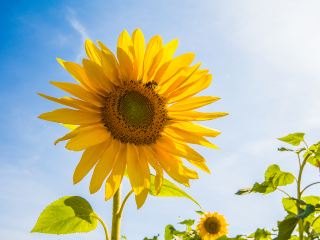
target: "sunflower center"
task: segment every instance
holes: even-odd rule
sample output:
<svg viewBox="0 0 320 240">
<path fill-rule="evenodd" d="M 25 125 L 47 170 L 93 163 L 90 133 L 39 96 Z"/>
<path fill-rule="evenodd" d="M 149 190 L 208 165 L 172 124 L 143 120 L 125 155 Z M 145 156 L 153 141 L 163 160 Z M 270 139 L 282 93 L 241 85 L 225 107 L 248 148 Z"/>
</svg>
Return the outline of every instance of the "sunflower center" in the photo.
<svg viewBox="0 0 320 240">
<path fill-rule="evenodd" d="M 166 104 L 164 98 L 158 95 L 153 88 L 146 84 L 136 81 L 127 81 L 121 86 L 115 87 L 113 91 L 109 93 L 106 97 L 105 105 L 102 110 L 102 121 L 107 129 L 111 134 L 113 138 L 119 140 L 124 143 L 132 143 L 138 145 L 146 145 L 154 143 L 160 137 L 167 120 Z"/>
<path fill-rule="evenodd" d="M 209 232 L 210 234 L 214 234 L 219 232 L 220 230 L 220 225 L 219 221 L 215 218 L 213 217 L 209 217 L 204 223 L 204 227 L 208 233 Z"/>
<path fill-rule="evenodd" d="M 153 119 L 154 115 L 154 109 L 152 104 L 149 99 L 140 93 L 136 91 L 128 91 L 120 98 L 119 103 L 119 112 L 123 117 L 126 122 L 134 127 L 138 127 L 150 125 Z"/>
</svg>

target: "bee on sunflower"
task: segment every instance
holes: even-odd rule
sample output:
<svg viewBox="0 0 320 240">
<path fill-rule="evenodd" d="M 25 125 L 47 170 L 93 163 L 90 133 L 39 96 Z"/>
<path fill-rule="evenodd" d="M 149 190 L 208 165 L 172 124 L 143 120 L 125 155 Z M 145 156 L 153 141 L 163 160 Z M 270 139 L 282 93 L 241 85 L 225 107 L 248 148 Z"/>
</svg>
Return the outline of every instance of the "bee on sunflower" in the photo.
<svg viewBox="0 0 320 240">
<path fill-rule="evenodd" d="M 197 230 L 198 234 L 202 240 L 214 240 L 219 238 L 227 234 L 228 233 L 227 226 L 228 225 L 223 215 L 220 214 L 216 212 L 212 213 L 208 213 L 204 214 L 202 218 L 200 220 L 198 225 L 197 226 Z"/>
<path fill-rule="evenodd" d="M 59 63 L 76 79 L 77 83 L 65 82 L 50 82 L 55 86 L 73 96 L 56 98 L 41 93 L 38 95 L 68 107 L 41 114 L 39 118 L 54 122 L 73 125 L 74 129 L 54 142 L 67 141 L 66 149 L 76 151 L 83 151 L 82 156 L 74 172 L 73 181 L 77 184 L 94 168 L 90 184 L 90 193 L 96 193 L 105 181 L 105 199 L 107 200 L 114 196 L 118 189 L 126 172 L 135 195 L 138 208 L 142 206 L 146 199 L 150 188 L 150 167 L 154 169 L 155 175 L 155 189 L 159 192 L 162 184 L 164 172 L 177 182 L 189 187 L 189 180 L 198 178 L 197 172 L 185 166 L 182 159 L 186 160 L 200 169 L 209 172 L 205 159 L 188 144 L 196 144 L 212 148 L 218 148 L 205 137 L 216 137 L 221 132 L 194 123 L 194 121 L 209 120 L 225 116 L 225 112 L 213 112 L 205 113 L 194 110 L 217 101 L 219 97 L 207 96 L 194 96 L 211 85 L 212 75 L 205 69 L 200 69 L 200 63 L 191 65 L 194 59 L 194 54 L 190 53 L 174 56 L 178 43 L 176 39 L 164 45 L 161 37 L 156 35 L 145 45 L 144 35 L 140 29 L 136 29 L 131 36 L 124 30 L 120 35 L 118 41 L 116 55 L 99 40 L 97 46 L 90 40 L 86 40 L 85 47 L 88 58 L 82 60 L 82 65 L 58 59 Z"/>
</svg>

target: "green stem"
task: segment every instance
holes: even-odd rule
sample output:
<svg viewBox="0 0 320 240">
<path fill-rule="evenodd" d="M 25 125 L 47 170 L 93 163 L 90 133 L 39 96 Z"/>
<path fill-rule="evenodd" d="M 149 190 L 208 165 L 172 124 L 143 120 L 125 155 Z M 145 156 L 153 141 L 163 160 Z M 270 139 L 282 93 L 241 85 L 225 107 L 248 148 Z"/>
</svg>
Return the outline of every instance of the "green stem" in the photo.
<svg viewBox="0 0 320 240">
<path fill-rule="evenodd" d="M 107 226 L 106 225 L 104 222 L 99 216 L 95 215 L 96 216 L 92 216 L 92 217 L 97 219 L 101 224 L 104 230 L 105 235 L 105 239 L 108 240 L 110 239 Z"/>
<path fill-rule="evenodd" d="M 290 198 L 292 198 L 287 192 L 277 187 L 277 190 L 283 193 L 289 197 Z"/>
<path fill-rule="evenodd" d="M 133 192 L 133 190 L 132 190 L 129 192 L 128 193 L 125 197 L 122 203 L 119 211 L 118 214 L 121 219 L 122 215 L 122 214 L 126 203 L 129 198 Z"/>
<path fill-rule="evenodd" d="M 121 196 L 121 186 L 119 186 L 119 188 L 115 194 L 113 198 L 113 204 L 112 221 L 112 225 L 111 240 L 120 240 L 120 232 L 121 216 L 119 215 Z"/>
<path fill-rule="evenodd" d="M 307 162 L 308 156 L 306 156 L 300 166 L 299 171 L 297 182 L 297 198 L 299 201 L 297 201 L 297 207 L 298 213 L 299 215 L 300 206 L 300 199 L 301 201 L 303 191 L 301 191 L 301 186 L 302 174 L 305 166 Z M 304 227 L 304 223 L 303 219 L 300 219 L 298 224 L 299 234 L 299 239 L 302 240 L 303 240 Z M 300 158 L 299 154 L 297 154 L 299 159 L 301 159 Z"/>
<path fill-rule="evenodd" d="M 312 186 L 318 184 L 320 184 L 320 182 L 314 182 L 314 183 L 307 185 L 301 192 L 301 194 L 307 189 Z"/>
</svg>

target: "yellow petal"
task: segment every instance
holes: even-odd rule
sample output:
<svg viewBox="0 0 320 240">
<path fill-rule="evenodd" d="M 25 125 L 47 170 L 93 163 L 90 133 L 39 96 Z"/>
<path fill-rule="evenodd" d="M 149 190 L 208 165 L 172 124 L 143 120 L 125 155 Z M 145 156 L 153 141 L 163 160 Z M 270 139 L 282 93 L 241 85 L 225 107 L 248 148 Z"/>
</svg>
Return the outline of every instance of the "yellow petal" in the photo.
<svg viewBox="0 0 320 240">
<path fill-rule="evenodd" d="M 133 43 L 131 37 L 127 31 L 125 29 L 119 36 L 118 40 L 117 49 L 119 48 L 123 50 L 127 55 L 131 61 L 132 63 L 133 59 L 133 50 L 134 52 Z"/>
<path fill-rule="evenodd" d="M 120 142 L 111 140 L 109 146 L 106 146 L 106 151 L 102 154 L 101 159 L 96 166 L 92 175 L 91 181 L 90 184 L 90 193 L 94 193 L 98 191 L 101 187 L 103 182 L 109 174 L 111 171 L 115 163 L 116 157 L 120 148 Z"/>
<path fill-rule="evenodd" d="M 164 135 L 157 141 L 157 148 L 161 148 L 163 150 L 173 154 L 177 156 L 182 157 L 186 159 L 190 159 L 194 161 L 204 162 L 205 160 L 200 154 L 186 144 L 180 142 L 176 142 L 171 138 L 168 137 Z"/>
<path fill-rule="evenodd" d="M 154 60 L 154 58 L 162 48 L 162 39 L 160 36 L 156 35 L 157 36 L 152 37 L 147 45 L 144 58 L 144 64 L 143 69 L 144 75 L 143 80 L 144 82 L 148 82 L 150 79 L 147 78 L 147 75 L 152 64 Z"/>
<path fill-rule="evenodd" d="M 126 144 L 121 144 L 121 146 L 120 150 L 117 155 L 116 160 L 116 162 L 111 173 L 106 182 L 105 193 L 105 199 L 107 200 L 111 198 L 116 192 L 118 190 L 122 180 L 125 171 L 126 165 Z"/>
<path fill-rule="evenodd" d="M 87 89 L 92 89 L 89 81 L 83 68 L 79 64 L 72 62 L 68 62 L 63 60 L 59 58 L 57 58 L 58 63 L 64 68 L 80 83 Z"/>
<path fill-rule="evenodd" d="M 158 160 L 160 164 L 170 177 L 174 179 L 176 181 L 187 186 L 189 186 L 189 179 L 184 173 L 181 161 L 179 158 L 175 157 L 172 155 L 167 153 L 160 149 L 155 147 L 154 145 L 153 149 L 156 153 L 158 156 Z"/>
<path fill-rule="evenodd" d="M 145 164 L 143 165 L 140 163 L 142 162 L 139 158 L 139 154 L 137 149 L 135 145 L 131 144 L 127 144 L 127 169 L 130 182 L 136 196 L 137 195 L 139 194 L 144 190 L 146 182 L 148 182 L 147 177 L 145 171 Z M 149 170 L 147 165 L 146 164 L 147 171 Z M 150 177 L 150 172 L 149 174 L 149 179 Z"/>
<path fill-rule="evenodd" d="M 182 70 L 190 65 L 194 59 L 195 56 L 194 53 L 187 53 L 179 56 L 178 56 L 171 61 L 168 67 L 164 73 L 161 76 L 157 76 L 155 77 L 155 81 L 160 85 L 164 84 L 167 81 L 171 78 L 173 77 Z"/>
<path fill-rule="evenodd" d="M 105 149 L 105 144 L 107 143 L 102 143 L 86 149 L 82 155 L 81 159 L 76 168 L 73 176 L 73 180 L 74 184 L 75 184 L 82 180 L 88 173 L 98 161 L 100 158 Z"/>
<path fill-rule="evenodd" d="M 158 157 L 155 154 L 151 147 L 147 146 L 145 146 L 141 148 L 145 157 L 149 163 L 156 172 L 155 181 L 155 189 L 157 195 L 160 192 L 163 181 L 163 170 L 160 164 L 157 160 Z"/>
<path fill-rule="evenodd" d="M 89 81 L 95 82 L 95 84 L 97 87 L 101 92 L 104 95 L 105 92 L 109 92 L 112 90 L 113 86 L 112 82 L 107 78 L 102 69 L 99 65 L 89 60 L 84 59 L 83 61 L 83 65 L 88 77 L 91 80 Z"/>
<path fill-rule="evenodd" d="M 199 68 L 201 64 L 202 63 L 198 63 L 191 67 L 184 68 L 179 74 L 177 74 L 161 85 L 161 88 L 159 89 L 159 93 L 164 95 L 166 97 L 173 91 L 174 91 L 178 88 L 180 88 L 182 84 L 188 80 Z"/>
<path fill-rule="evenodd" d="M 77 84 L 65 82 L 49 82 L 53 85 L 59 88 L 64 91 L 69 93 L 82 100 L 87 101 L 95 105 L 96 106 L 101 107 L 103 104 L 102 99 L 101 97 L 90 92 L 86 90 Z"/>
<path fill-rule="evenodd" d="M 193 133 L 186 130 L 176 129 L 168 127 L 167 127 L 164 132 L 164 133 L 169 135 L 170 136 L 183 143 L 184 142 L 193 143 L 191 144 L 196 144 L 204 146 L 215 149 L 219 149 L 217 146 L 207 140 L 203 137 Z"/>
<path fill-rule="evenodd" d="M 133 33 L 132 36 L 134 51 L 135 58 L 134 61 L 135 70 L 137 71 L 136 76 L 137 79 L 142 79 L 143 75 L 143 64 L 145 49 L 145 43 L 144 36 L 141 30 L 140 29 L 136 29 Z"/>
<path fill-rule="evenodd" d="M 142 207 L 147 198 L 149 191 L 148 189 L 144 189 L 142 192 L 137 195 L 135 195 L 135 199 L 137 207 L 139 210 Z"/>
<path fill-rule="evenodd" d="M 76 135 L 78 132 L 80 127 L 77 127 L 62 137 L 58 139 L 54 142 L 55 145 L 60 142 L 63 141 L 70 139 L 75 136 L 76 136 Z M 70 125 L 73 126 L 75 125 Z"/>
<path fill-rule="evenodd" d="M 169 103 L 177 102 L 190 97 L 207 88 L 211 83 L 212 79 L 212 75 L 210 74 L 207 75 L 201 78 L 194 82 L 192 82 L 184 86 L 179 88 L 168 95 L 167 98 L 169 99 L 168 102 Z"/>
<path fill-rule="evenodd" d="M 54 102 L 68 106 L 74 108 L 83 110 L 94 111 L 101 111 L 97 107 L 87 102 L 86 102 L 76 99 L 70 97 L 66 97 L 58 98 L 53 97 L 40 93 L 38 93 L 38 95 L 44 98 Z"/>
<path fill-rule="evenodd" d="M 70 150 L 76 151 L 80 151 L 89 147 L 111 139 L 110 133 L 107 130 L 103 125 L 94 125 L 92 126 L 84 127 L 80 130 L 77 132 L 76 136 L 72 137 L 66 145 L 66 148 Z"/>
<path fill-rule="evenodd" d="M 171 127 L 173 128 L 177 128 L 181 130 L 186 130 L 189 132 L 191 132 L 198 135 L 210 137 L 215 137 L 221 134 L 221 132 L 217 130 L 213 129 L 203 126 L 193 123 L 185 121 L 178 121 L 180 122 L 175 122 L 171 123 Z"/>
<path fill-rule="evenodd" d="M 223 112 L 215 112 L 207 113 L 191 111 L 187 111 L 185 112 L 168 112 L 168 116 L 170 119 L 182 121 L 199 121 L 210 120 L 226 116 L 229 113 Z"/>
<path fill-rule="evenodd" d="M 194 97 L 188 98 L 182 101 L 180 101 L 174 104 L 169 107 L 168 111 L 178 111 L 176 112 L 192 110 L 198 108 L 199 108 L 212 103 L 220 99 L 221 98 L 210 96 L 201 96 L 197 97 Z"/>
<path fill-rule="evenodd" d="M 91 40 L 87 39 L 85 42 L 85 47 L 86 53 L 89 58 L 90 59 L 94 62 L 100 65 L 101 65 L 101 52 Z"/>
<path fill-rule="evenodd" d="M 120 67 L 121 79 L 124 80 L 136 80 L 132 77 L 133 75 L 133 65 L 132 61 L 125 51 L 123 49 L 119 48 L 117 48 L 117 56 L 119 61 Z"/>
<path fill-rule="evenodd" d="M 114 83 L 115 85 L 119 85 L 119 65 L 115 57 L 111 51 L 103 51 L 101 55 L 102 59 L 102 67 L 104 72 L 108 79 Z"/>
<path fill-rule="evenodd" d="M 100 122 L 101 118 L 101 117 L 100 113 L 90 112 L 82 110 L 75 110 L 66 108 L 62 108 L 53 111 L 41 114 L 39 117 L 41 119 L 54 122 L 69 124 L 75 125 L 90 124 L 96 123 Z"/>
</svg>

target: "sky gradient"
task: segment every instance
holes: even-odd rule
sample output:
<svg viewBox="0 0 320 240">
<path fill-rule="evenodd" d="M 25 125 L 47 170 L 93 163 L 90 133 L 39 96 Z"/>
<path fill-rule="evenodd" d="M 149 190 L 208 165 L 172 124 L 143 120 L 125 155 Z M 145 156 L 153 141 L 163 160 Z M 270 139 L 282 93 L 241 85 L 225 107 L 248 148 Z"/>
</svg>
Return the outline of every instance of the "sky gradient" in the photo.
<svg viewBox="0 0 320 240">
<path fill-rule="evenodd" d="M 2 62 L 0 69 L 1 76 L 0 91 L 2 102 L 0 106 L 1 133 L 0 146 L 0 235 L 2 239 L 13 240 L 103 239 L 102 227 L 93 233 L 66 236 L 44 235 L 29 233 L 42 209 L 51 202 L 64 195 L 79 195 L 88 199 L 97 213 L 110 220 L 111 202 L 104 202 L 103 191 L 93 195 L 88 194 L 89 177 L 77 185 L 72 185 L 72 175 L 80 154 L 65 150 L 62 144 L 54 146 L 53 141 L 65 133 L 66 129 L 53 123 L 42 121 L 36 117 L 41 113 L 55 109 L 58 105 L 42 99 L 35 93 L 40 92 L 55 96 L 63 96 L 62 92 L 49 85 L 49 81 L 72 81 L 71 77 L 56 62 L 56 57 L 79 62 L 84 55 L 84 39 L 101 40 L 114 51 L 119 33 L 126 28 L 130 33 L 137 27 L 142 29 L 147 39 L 156 34 L 163 36 L 165 42 L 175 38 L 179 39 L 178 53 L 191 51 L 196 53 L 196 61 L 200 61 L 213 73 L 214 79 L 211 86 L 203 94 L 219 96 L 223 99 L 205 109 L 213 111 L 226 111 L 230 113 L 229 117 L 204 123 L 209 126 L 220 130 L 224 133 L 212 141 L 222 149 L 218 151 L 197 148 L 207 159 L 213 174 L 200 173 L 200 179 L 191 183 L 191 188 L 186 190 L 208 211 L 218 211 L 226 216 L 231 234 L 252 233 L 258 226 L 271 228 L 285 215 L 278 200 L 281 195 L 277 193 L 264 197 L 257 195 L 239 197 L 234 194 L 239 188 L 249 186 L 256 181 L 260 181 L 267 166 L 277 162 L 284 170 L 293 170 L 295 166 L 290 163 L 292 156 L 277 152 L 277 147 L 283 145 L 275 139 L 295 131 L 306 132 L 309 143 L 319 140 L 320 124 L 319 104 L 320 100 L 320 27 L 320 1 L 275 1 L 237 0 L 217 1 L 208 0 L 194 1 L 123 1 L 25 1 L 1 1 L 1 35 L 0 55 Z M 136 210 L 134 200 L 130 200 L 124 214 L 123 234 L 132 240 L 163 233 L 164 226 L 168 223 L 175 224 L 181 219 L 196 217 L 197 206 L 185 199 L 160 199 L 150 197 L 141 210 Z M 318 171 L 310 167 L 304 181 L 318 177 Z M 124 190 L 129 190 L 126 182 Z"/>
</svg>

